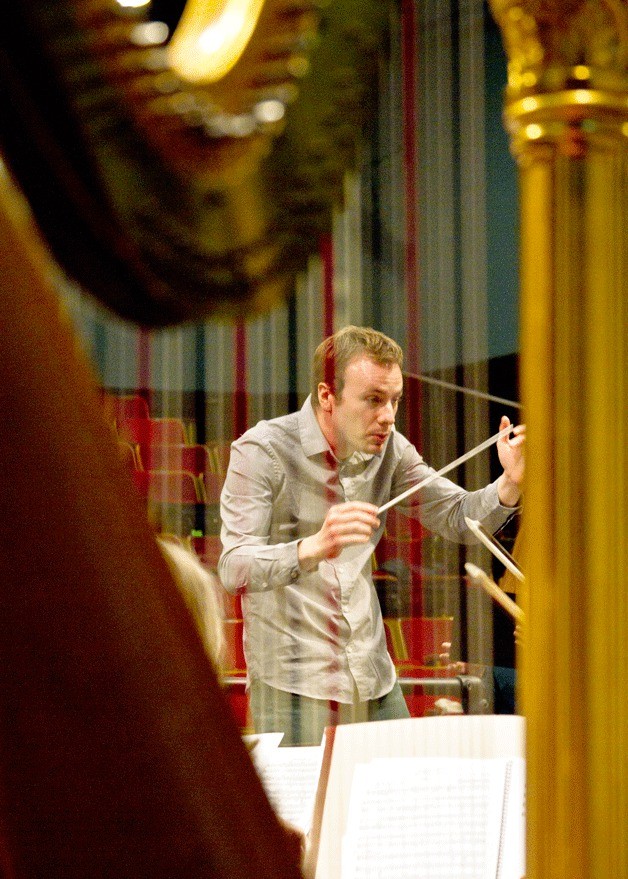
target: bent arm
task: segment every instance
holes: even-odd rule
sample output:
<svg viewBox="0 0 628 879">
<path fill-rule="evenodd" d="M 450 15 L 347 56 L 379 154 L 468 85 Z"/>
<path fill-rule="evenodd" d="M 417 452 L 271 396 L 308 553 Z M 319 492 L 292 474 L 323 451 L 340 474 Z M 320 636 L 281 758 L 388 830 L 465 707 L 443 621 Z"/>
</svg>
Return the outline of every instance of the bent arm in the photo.
<svg viewBox="0 0 628 879">
<path fill-rule="evenodd" d="M 234 595 L 250 591 L 262 591 L 287 585 L 295 581 L 300 574 L 297 553 L 298 539 L 270 543 L 273 524 L 273 511 L 279 484 L 278 468 L 270 451 L 257 441 L 243 439 L 232 446 L 230 462 L 221 497 L 221 540 L 223 548 L 218 567 L 219 576 L 225 588 Z"/>
<path fill-rule="evenodd" d="M 503 472 L 498 481 L 498 489 L 500 500 L 504 505 L 514 507 L 520 502 L 525 469 L 525 450 L 526 428 L 524 424 L 513 427 L 513 437 L 505 436 L 498 442 L 497 446 L 500 462 L 503 467 Z M 503 415 L 500 425 L 500 431 L 510 424 L 509 419 Z"/>
</svg>

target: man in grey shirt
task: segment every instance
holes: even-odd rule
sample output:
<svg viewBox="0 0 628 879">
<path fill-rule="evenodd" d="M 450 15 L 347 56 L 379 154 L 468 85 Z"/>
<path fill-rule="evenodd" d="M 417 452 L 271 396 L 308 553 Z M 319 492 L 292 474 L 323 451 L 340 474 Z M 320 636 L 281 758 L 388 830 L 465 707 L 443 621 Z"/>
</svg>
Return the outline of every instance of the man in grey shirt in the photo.
<svg viewBox="0 0 628 879">
<path fill-rule="evenodd" d="M 257 732 L 284 731 L 284 744 L 319 743 L 324 727 L 339 722 L 409 716 L 387 648 L 382 617 L 371 576 L 371 558 L 385 527 L 385 515 L 377 516 L 378 508 L 432 473 L 414 446 L 393 428 L 402 389 L 402 350 L 393 340 L 374 330 L 349 326 L 323 341 L 314 354 L 312 392 L 299 412 L 257 424 L 233 444 L 221 501 L 223 551 L 218 565 L 222 583 L 230 593 L 241 594 L 245 627 L 245 648 L 253 719 Z M 409 497 L 399 509 L 441 536 L 460 542 L 474 541 L 465 523 L 465 516 L 478 520 L 492 532 L 502 525 L 519 502 L 524 468 L 524 426 L 497 442 L 503 471 L 497 480 L 479 491 L 467 492 L 443 476 Z M 505 416 L 499 427 L 509 426 Z"/>
</svg>

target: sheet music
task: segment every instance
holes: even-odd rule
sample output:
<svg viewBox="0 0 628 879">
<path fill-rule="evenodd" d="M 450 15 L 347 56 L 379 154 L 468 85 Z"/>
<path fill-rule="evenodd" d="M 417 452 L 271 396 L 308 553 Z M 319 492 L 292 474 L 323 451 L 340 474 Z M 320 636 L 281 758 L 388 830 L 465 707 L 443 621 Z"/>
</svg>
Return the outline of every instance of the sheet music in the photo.
<svg viewBox="0 0 628 879">
<path fill-rule="evenodd" d="M 356 765 L 351 792 L 347 826 L 342 848 L 342 879 L 415 879 L 419 874 L 422 879 L 520 879 L 525 873 L 521 856 L 524 825 L 519 809 L 520 833 L 518 838 L 516 817 L 503 824 L 514 835 L 515 843 L 507 839 L 500 849 L 503 809 L 506 802 L 512 761 L 502 759 L 424 758 L 383 758 Z M 505 868 L 508 863 L 510 872 L 498 871 L 498 862 Z"/>
<path fill-rule="evenodd" d="M 342 841 L 345 837 L 354 775 L 357 766 L 382 758 L 475 759 L 523 760 L 525 753 L 525 718 L 513 715 L 462 715 L 457 716 L 426 717 L 353 724 L 336 727 L 324 802 L 317 817 L 318 834 L 315 849 L 311 851 L 310 863 L 314 865 L 316 879 L 346 879 L 342 873 Z M 393 873 L 383 871 L 382 879 L 398 879 Z M 511 879 L 510 875 L 500 874 L 499 879 Z M 454 879 L 453 873 L 447 879 Z"/>
<path fill-rule="evenodd" d="M 323 754 L 323 745 L 310 747 L 279 747 L 266 749 L 257 756 L 253 753 L 255 765 L 268 797 L 279 817 L 300 829 L 307 835 L 311 827 L 316 792 Z"/>
</svg>

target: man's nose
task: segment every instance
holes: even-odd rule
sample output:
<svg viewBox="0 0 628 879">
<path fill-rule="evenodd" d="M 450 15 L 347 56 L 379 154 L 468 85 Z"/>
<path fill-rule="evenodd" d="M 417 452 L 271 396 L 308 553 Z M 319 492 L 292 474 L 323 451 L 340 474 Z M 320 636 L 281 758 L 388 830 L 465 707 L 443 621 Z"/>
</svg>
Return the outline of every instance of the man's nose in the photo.
<svg viewBox="0 0 628 879">
<path fill-rule="evenodd" d="M 395 408 L 392 402 L 390 402 L 381 407 L 379 414 L 379 420 L 384 423 L 393 424 L 395 420 Z"/>
</svg>

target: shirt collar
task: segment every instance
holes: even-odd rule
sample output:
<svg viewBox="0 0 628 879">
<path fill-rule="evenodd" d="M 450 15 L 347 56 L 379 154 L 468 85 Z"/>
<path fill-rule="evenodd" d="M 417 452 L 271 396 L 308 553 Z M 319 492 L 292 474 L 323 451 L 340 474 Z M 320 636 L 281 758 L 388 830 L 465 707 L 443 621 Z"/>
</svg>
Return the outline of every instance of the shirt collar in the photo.
<svg viewBox="0 0 628 879">
<path fill-rule="evenodd" d="M 301 444 L 304 454 L 308 457 L 324 453 L 331 453 L 331 449 L 323 434 L 317 419 L 311 399 L 311 395 L 308 396 L 299 412 L 299 417 L 298 421 Z"/>
</svg>

